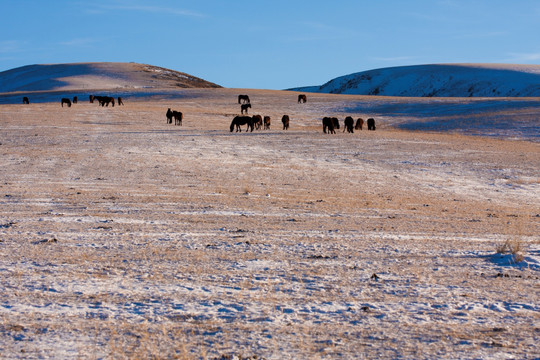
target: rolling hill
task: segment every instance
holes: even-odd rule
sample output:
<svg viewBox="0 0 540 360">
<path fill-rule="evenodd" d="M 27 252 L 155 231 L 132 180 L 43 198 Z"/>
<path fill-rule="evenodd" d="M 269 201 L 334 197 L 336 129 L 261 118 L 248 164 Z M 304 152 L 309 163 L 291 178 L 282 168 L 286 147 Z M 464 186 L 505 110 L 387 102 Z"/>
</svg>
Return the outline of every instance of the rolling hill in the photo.
<svg viewBox="0 0 540 360">
<path fill-rule="evenodd" d="M 320 86 L 315 86 L 295 88 L 289 90 L 319 93 L 416 97 L 540 97 L 540 65 L 488 64 L 434 64 L 384 68 L 356 73 L 335 78 Z"/>
<path fill-rule="evenodd" d="M 221 86 L 188 74 L 156 66 L 136 63 L 122 63 L 104 62 L 102 63 L 82 63 L 62 64 L 30 65 L 0 72 L 0 93 L 39 91 L 85 91 L 95 89 L 103 90 L 114 89 L 128 89 L 177 88 L 217 88 Z"/>
</svg>

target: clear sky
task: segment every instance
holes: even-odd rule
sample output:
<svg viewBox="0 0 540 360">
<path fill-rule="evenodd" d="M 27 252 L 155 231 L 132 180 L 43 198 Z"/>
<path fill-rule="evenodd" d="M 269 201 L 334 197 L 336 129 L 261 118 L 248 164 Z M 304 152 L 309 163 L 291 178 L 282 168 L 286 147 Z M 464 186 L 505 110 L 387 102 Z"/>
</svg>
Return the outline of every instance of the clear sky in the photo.
<svg viewBox="0 0 540 360">
<path fill-rule="evenodd" d="M 112 61 L 144 63 L 182 71 L 226 87 L 243 88 L 282 89 L 299 86 L 320 85 L 338 76 L 384 67 L 438 63 L 472 62 L 540 64 L 540 0 L 324 0 L 250 0 L 195 0 L 191 1 L 155 0 L 149 1 L 129 0 L 0 0 L 0 71 L 33 64 Z"/>
</svg>

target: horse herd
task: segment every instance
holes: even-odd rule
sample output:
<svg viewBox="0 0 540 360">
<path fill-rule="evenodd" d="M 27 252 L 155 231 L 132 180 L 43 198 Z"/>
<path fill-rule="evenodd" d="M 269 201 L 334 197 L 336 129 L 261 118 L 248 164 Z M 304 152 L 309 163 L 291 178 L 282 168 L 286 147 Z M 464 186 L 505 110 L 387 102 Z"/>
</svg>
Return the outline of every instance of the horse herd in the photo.
<svg viewBox="0 0 540 360">
<path fill-rule="evenodd" d="M 248 95 L 238 95 L 238 102 L 241 106 L 241 115 L 233 117 L 230 127 L 230 131 L 242 132 L 241 126 L 246 125 L 246 131 L 260 130 L 262 128 L 269 131 L 271 124 L 271 120 L 270 116 L 260 116 L 262 115 L 247 116 L 248 108 L 251 108 L 251 103 Z M 325 117 L 322 119 L 323 133 L 336 134 L 335 130 L 340 128 L 339 120 L 335 117 Z M 352 133 L 356 130 L 362 130 L 364 122 L 363 118 L 357 118 L 356 125 L 354 120 L 351 116 L 347 116 L 344 120 L 344 132 Z M 166 114 L 167 124 L 171 124 L 174 118 L 174 125 L 182 125 L 183 116 L 182 112 L 168 108 Z M 100 106 L 115 106 L 115 101 L 114 97 L 89 95 L 89 100 L 91 104 L 97 101 Z M 78 103 L 78 98 L 76 95 L 73 99 L 65 98 L 61 98 L 61 107 L 65 104 L 70 107 L 74 104 Z M 288 115 L 283 115 L 281 119 L 284 131 L 289 129 L 290 119 Z M 375 130 L 375 120 L 372 118 L 367 118 L 367 130 Z M 298 103 L 306 103 L 307 99 L 306 95 L 300 94 L 298 97 Z M 23 96 L 23 104 L 29 104 L 29 97 Z M 121 97 L 117 97 L 117 105 L 124 105 Z"/>
<path fill-rule="evenodd" d="M 89 102 L 92 103 L 96 100 L 100 106 L 104 107 L 105 106 L 109 106 L 111 103 L 113 108 L 115 105 L 115 101 L 114 97 L 106 96 L 101 96 L 89 95 Z M 72 100 L 68 98 L 61 98 L 61 106 L 64 107 L 64 103 L 67 107 L 71 107 L 73 103 L 74 104 L 78 104 L 78 97 L 74 96 Z M 29 99 L 26 95 L 23 98 L 23 104 L 30 104 Z M 117 101 L 117 105 L 124 105 L 122 98 L 118 96 Z"/>
<path fill-rule="evenodd" d="M 246 125 L 246 131 L 259 130 L 264 127 L 264 130 L 269 130 L 271 125 L 271 120 L 270 116 L 263 116 L 259 115 L 247 116 L 248 108 L 251 108 L 251 103 L 248 95 L 238 95 L 238 102 L 241 106 L 241 115 L 235 116 L 230 125 L 230 132 L 233 132 L 236 128 L 236 132 L 242 132 L 242 126 Z M 357 119 L 356 124 L 351 116 L 347 116 L 344 120 L 344 128 L 343 132 L 354 133 L 354 130 L 362 130 L 364 122 L 362 118 Z M 322 120 L 324 133 L 332 134 L 336 133 L 335 129 L 340 129 L 339 120 L 335 117 L 324 117 Z M 172 124 L 173 117 L 175 120 L 175 125 L 182 125 L 183 114 L 179 111 L 168 109 L 166 115 L 167 124 Z M 289 130 L 290 120 L 289 115 L 283 115 L 281 120 L 283 125 L 283 130 Z M 367 124 L 368 130 L 376 130 L 374 118 L 367 118 Z M 307 99 L 306 95 L 300 94 L 298 97 L 298 103 L 305 103 Z"/>
<path fill-rule="evenodd" d="M 362 118 L 358 118 L 355 124 L 354 120 L 351 116 L 347 116 L 344 120 L 344 128 L 343 132 L 354 133 L 354 130 L 362 130 L 363 128 L 364 121 Z M 323 125 L 323 133 L 334 134 L 336 133 L 335 129 L 340 129 L 339 120 L 335 117 L 324 117 L 322 121 Z M 367 124 L 368 130 L 376 130 L 375 124 L 375 120 L 372 118 L 367 118 Z"/>
</svg>

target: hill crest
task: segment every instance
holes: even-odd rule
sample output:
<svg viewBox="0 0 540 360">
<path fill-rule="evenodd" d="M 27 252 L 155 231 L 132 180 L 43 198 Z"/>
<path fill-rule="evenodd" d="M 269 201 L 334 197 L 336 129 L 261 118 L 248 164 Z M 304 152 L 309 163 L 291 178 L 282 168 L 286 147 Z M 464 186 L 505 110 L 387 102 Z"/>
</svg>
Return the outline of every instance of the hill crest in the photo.
<svg viewBox="0 0 540 360">
<path fill-rule="evenodd" d="M 181 72 L 151 65 L 135 63 L 107 62 L 90 63 L 47 64 L 35 65 L 29 65 L 5 71 L 0 72 L 0 93 L 38 91 L 56 91 L 60 90 L 67 91 L 100 89 L 98 90 L 118 89 L 171 88 L 219 88 L 220 86 L 197 77 Z"/>
<path fill-rule="evenodd" d="M 540 65 L 498 64 L 431 64 L 383 68 L 355 73 L 335 78 L 320 86 L 315 86 L 295 88 L 290 90 L 321 93 L 416 97 L 540 97 Z"/>
</svg>

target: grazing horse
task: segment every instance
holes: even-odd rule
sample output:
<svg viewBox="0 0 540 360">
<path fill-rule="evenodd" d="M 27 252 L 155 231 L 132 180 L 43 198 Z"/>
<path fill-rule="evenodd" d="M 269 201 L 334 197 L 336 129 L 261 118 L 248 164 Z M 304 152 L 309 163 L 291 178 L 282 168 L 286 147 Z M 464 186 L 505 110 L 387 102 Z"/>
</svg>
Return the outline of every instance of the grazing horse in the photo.
<svg viewBox="0 0 540 360">
<path fill-rule="evenodd" d="M 271 121 L 271 120 L 270 116 L 264 116 L 263 123 L 264 121 L 264 130 L 268 130 L 270 129 Z"/>
<path fill-rule="evenodd" d="M 263 123 L 263 119 L 261 115 L 256 115 L 252 116 L 254 126 L 256 130 L 260 130 L 260 127 L 261 129 Z"/>
<path fill-rule="evenodd" d="M 74 95 L 72 103 L 75 104 L 79 103 L 78 102 L 78 98 L 79 97 L 75 96 Z"/>
<path fill-rule="evenodd" d="M 368 118 L 367 121 L 368 130 L 371 130 L 375 131 L 376 129 L 375 124 L 375 120 L 372 118 Z"/>
<path fill-rule="evenodd" d="M 283 126 L 283 130 L 288 130 L 289 128 L 290 119 L 288 115 L 283 115 L 282 120 Z"/>
<path fill-rule="evenodd" d="M 253 122 L 253 118 L 249 116 L 236 116 L 232 121 L 230 127 L 230 132 L 234 132 L 233 131 L 236 125 L 236 132 L 241 132 L 241 125 L 247 125 L 247 129 L 246 130 L 247 132 L 250 128 L 252 133 L 254 127 Z"/>
<path fill-rule="evenodd" d="M 72 104 L 70 99 L 66 98 L 62 98 L 61 101 L 61 106 L 63 107 L 64 104 L 67 104 L 68 107 L 71 107 L 71 103 Z"/>
<path fill-rule="evenodd" d="M 115 103 L 115 101 L 113 97 L 103 96 L 94 96 L 94 99 L 97 100 L 102 107 L 107 106 L 108 108 L 109 103 L 112 103 L 112 107 L 114 107 Z"/>
<path fill-rule="evenodd" d="M 352 117 L 348 116 L 347 116 L 344 121 L 344 128 L 343 132 L 345 132 L 346 129 L 348 133 L 354 133 L 354 120 Z"/>
<path fill-rule="evenodd" d="M 172 121 L 173 113 L 169 107 L 166 113 L 167 123 L 168 124 L 172 124 Z"/>
<path fill-rule="evenodd" d="M 331 134 L 335 134 L 335 124 L 334 119 L 338 120 L 336 118 L 326 117 L 325 116 L 322 120 L 323 126 L 323 132 L 326 133 Z"/>
<path fill-rule="evenodd" d="M 178 111 L 172 111 L 172 115 L 175 119 L 175 125 L 177 125 L 181 126 L 182 124 L 183 115 L 182 112 Z"/>
<path fill-rule="evenodd" d="M 244 110 L 247 115 L 248 111 L 248 108 L 251 108 L 251 104 L 249 103 L 245 104 L 242 104 L 241 107 L 241 114 L 244 114 Z"/>
<path fill-rule="evenodd" d="M 238 104 L 245 103 L 250 103 L 250 100 L 248 95 L 239 95 L 238 98 Z"/>
<path fill-rule="evenodd" d="M 301 94 L 299 95 L 298 96 L 298 103 L 305 103 L 307 102 L 307 98 L 305 94 Z"/>
<path fill-rule="evenodd" d="M 358 118 L 356 123 L 355 128 L 357 130 L 362 130 L 363 125 L 364 121 L 362 118 Z"/>
<path fill-rule="evenodd" d="M 118 97 L 118 106 L 122 105 L 123 107 L 124 104 L 121 97 Z"/>
<path fill-rule="evenodd" d="M 25 96 L 24 98 L 23 96 L 23 101 L 22 99 L 23 104 L 29 104 L 29 98 Z"/>
</svg>

